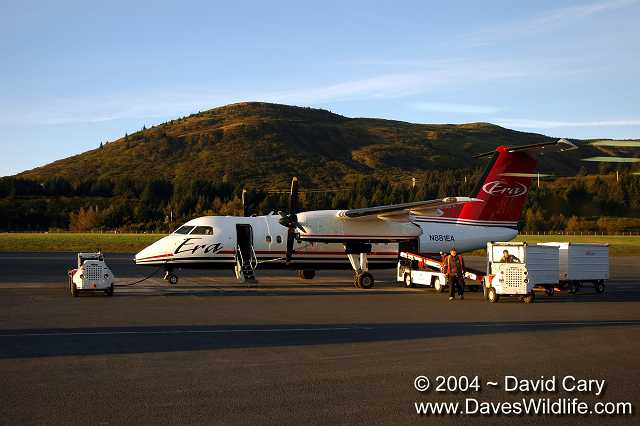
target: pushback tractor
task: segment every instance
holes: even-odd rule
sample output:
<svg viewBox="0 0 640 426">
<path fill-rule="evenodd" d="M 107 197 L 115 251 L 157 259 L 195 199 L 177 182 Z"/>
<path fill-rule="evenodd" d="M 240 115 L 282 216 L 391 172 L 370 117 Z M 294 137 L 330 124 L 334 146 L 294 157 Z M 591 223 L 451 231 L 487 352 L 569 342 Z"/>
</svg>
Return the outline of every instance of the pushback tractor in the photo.
<svg viewBox="0 0 640 426">
<path fill-rule="evenodd" d="M 77 253 L 77 267 L 68 271 L 68 287 L 70 295 L 77 297 L 82 292 L 102 292 L 111 297 L 114 293 L 114 275 L 107 265 L 101 252 L 95 253 Z"/>
</svg>

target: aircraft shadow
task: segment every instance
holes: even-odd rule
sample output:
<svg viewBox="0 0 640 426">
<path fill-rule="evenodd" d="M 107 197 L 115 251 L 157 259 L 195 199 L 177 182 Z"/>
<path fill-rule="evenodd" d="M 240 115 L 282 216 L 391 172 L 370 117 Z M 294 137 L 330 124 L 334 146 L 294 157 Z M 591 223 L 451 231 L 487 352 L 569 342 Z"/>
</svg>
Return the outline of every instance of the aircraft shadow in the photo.
<svg viewBox="0 0 640 426">
<path fill-rule="evenodd" d="M 604 327 L 640 327 L 640 320 L 622 321 L 556 321 L 500 322 L 424 323 L 351 324 L 332 324 L 328 325 L 306 324 L 224 326 L 158 326 L 101 328 L 30 329 L 4 330 L 0 331 L 0 359 L 98 355 L 211 350 L 238 348 L 342 344 L 438 338 L 444 337 L 490 335 L 519 332 L 547 332 L 551 330 L 588 329 Z"/>
</svg>

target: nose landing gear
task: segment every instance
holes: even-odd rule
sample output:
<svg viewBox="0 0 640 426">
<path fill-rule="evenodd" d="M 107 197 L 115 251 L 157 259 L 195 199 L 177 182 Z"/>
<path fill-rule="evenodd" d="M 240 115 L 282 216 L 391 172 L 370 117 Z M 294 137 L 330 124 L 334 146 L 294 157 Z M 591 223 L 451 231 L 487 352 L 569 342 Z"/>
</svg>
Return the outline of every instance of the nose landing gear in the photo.
<svg viewBox="0 0 640 426">
<path fill-rule="evenodd" d="M 177 284 L 179 280 L 177 275 L 172 272 L 174 271 L 170 270 L 166 270 L 163 278 L 164 280 L 169 282 L 171 285 L 175 285 Z"/>
</svg>

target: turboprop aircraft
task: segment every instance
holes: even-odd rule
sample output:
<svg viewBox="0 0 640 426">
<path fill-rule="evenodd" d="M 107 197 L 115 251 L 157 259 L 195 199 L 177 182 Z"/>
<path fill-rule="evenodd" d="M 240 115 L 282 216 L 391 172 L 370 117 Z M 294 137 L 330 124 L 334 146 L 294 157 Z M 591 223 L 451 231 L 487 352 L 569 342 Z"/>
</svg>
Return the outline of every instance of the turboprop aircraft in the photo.
<svg viewBox="0 0 640 426">
<path fill-rule="evenodd" d="M 301 278 L 312 279 L 316 270 L 351 267 L 354 271 L 354 286 L 361 288 L 371 288 L 375 281 L 370 269 L 396 266 L 399 249 L 426 254 L 447 251 L 454 246 L 461 252 L 483 248 L 488 241 L 509 241 L 517 235 L 517 226 L 540 154 L 576 149 L 575 145 L 564 139 L 553 142 L 514 147 L 499 146 L 496 150 L 475 157 L 491 157 L 490 162 L 470 197 L 458 196 L 399 204 L 344 210 L 322 210 L 298 212 L 299 187 L 297 178 L 292 179 L 288 211 L 256 217 L 214 216 L 200 217 L 187 222 L 172 233 L 140 251 L 135 257 L 136 264 L 157 266 L 165 268 L 165 279 L 176 285 L 179 279 L 175 272 L 179 268 L 214 268 L 233 269 L 238 279 L 254 283 L 256 268 L 299 270 Z"/>
</svg>

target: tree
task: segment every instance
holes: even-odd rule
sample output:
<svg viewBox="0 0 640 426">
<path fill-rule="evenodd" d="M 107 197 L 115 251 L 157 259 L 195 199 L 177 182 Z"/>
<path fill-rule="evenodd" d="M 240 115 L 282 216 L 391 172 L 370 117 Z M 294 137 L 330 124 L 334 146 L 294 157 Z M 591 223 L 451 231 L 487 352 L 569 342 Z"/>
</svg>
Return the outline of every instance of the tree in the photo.
<svg viewBox="0 0 640 426">
<path fill-rule="evenodd" d="M 89 231 L 95 228 L 97 224 L 98 220 L 98 211 L 97 207 L 90 207 L 86 209 L 82 208 L 76 213 L 72 212 L 69 216 L 69 229 L 76 232 Z"/>
</svg>

